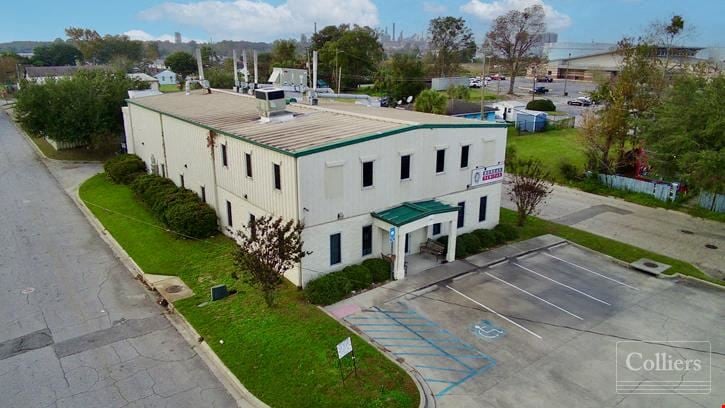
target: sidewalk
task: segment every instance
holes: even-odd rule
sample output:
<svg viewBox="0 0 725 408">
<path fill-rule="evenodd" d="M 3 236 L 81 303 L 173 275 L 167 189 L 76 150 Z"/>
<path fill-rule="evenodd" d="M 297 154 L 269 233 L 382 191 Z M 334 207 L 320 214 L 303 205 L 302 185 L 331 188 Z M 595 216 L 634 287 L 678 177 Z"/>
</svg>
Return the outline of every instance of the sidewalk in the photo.
<svg viewBox="0 0 725 408">
<path fill-rule="evenodd" d="M 566 187 L 555 185 L 552 193 L 538 216 L 547 220 L 567 225 L 691 263 L 710 275 L 721 279 L 725 278 L 725 225 L 719 222 L 697 218 L 681 212 L 638 205 L 615 198 L 601 196 Z M 516 209 L 505 193 L 501 205 L 509 209 Z M 717 249 L 710 249 L 705 245 L 715 245 Z"/>
</svg>

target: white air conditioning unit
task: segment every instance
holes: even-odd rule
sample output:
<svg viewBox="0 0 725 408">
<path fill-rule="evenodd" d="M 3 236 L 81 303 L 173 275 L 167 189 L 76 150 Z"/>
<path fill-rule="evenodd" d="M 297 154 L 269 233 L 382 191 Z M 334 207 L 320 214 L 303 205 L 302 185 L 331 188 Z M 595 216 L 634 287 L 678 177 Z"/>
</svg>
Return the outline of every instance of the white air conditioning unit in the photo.
<svg viewBox="0 0 725 408">
<path fill-rule="evenodd" d="M 284 91 L 280 89 L 257 89 L 255 92 L 255 96 L 257 100 L 257 107 L 261 117 L 264 118 L 270 118 L 276 114 L 279 114 L 285 112 L 286 104 Z"/>
</svg>

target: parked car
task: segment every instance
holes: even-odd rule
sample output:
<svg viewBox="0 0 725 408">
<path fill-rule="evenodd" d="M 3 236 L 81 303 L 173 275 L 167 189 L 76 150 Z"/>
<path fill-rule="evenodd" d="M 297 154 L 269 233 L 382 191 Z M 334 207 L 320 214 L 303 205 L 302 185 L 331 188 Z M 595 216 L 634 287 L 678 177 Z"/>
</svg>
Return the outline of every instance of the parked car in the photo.
<svg viewBox="0 0 725 408">
<path fill-rule="evenodd" d="M 539 87 L 535 87 L 531 92 L 535 94 L 545 94 L 549 92 L 549 89 L 543 86 L 537 86 Z"/>
<path fill-rule="evenodd" d="M 588 97 L 578 97 L 578 98 L 571 100 L 567 101 L 568 106 L 569 105 L 578 106 L 591 106 L 592 104 L 592 100 Z"/>
<path fill-rule="evenodd" d="M 537 76 L 536 78 L 536 82 L 546 82 L 551 83 L 554 81 L 553 77 L 549 76 L 550 75 L 547 75 L 543 76 Z"/>
<path fill-rule="evenodd" d="M 503 75 L 498 74 L 494 74 L 491 78 L 493 80 L 506 80 L 506 77 Z"/>
<path fill-rule="evenodd" d="M 480 79 L 476 78 L 471 78 L 469 81 L 469 87 L 472 88 L 481 88 L 482 84 L 482 82 Z"/>
</svg>

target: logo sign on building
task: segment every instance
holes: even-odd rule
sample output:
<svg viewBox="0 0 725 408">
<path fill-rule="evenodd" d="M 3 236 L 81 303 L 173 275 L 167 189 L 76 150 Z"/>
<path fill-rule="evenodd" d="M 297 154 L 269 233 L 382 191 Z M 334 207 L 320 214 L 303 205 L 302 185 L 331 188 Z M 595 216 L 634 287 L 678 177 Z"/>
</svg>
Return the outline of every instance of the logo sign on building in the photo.
<svg viewBox="0 0 725 408">
<path fill-rule="evenodd" d="M 655 342 L 635 341 L 618 341 L 616 345 L 616 393 L 621 394 L 709 394 L 712 388 L 711 365 L 711 343 L 707 341 L 659 341 Z"/>
<path fill-rule="evenodd" d="M 352 346 L 351 339 L 352 338 L 348 337 L 347 338 L 338 344 L 337 343 L 336 349 L 337 347 L 338 358 L 341 359 L 348 354 L 352 352 Z"/>
<path fill-rule="evenodd" d="M 504 164 L 499 164 L 499 165 L 477 168 L 472 171 L 471 187 L 475 187 L 502 181 L 504 174 Z"/>
</svg>

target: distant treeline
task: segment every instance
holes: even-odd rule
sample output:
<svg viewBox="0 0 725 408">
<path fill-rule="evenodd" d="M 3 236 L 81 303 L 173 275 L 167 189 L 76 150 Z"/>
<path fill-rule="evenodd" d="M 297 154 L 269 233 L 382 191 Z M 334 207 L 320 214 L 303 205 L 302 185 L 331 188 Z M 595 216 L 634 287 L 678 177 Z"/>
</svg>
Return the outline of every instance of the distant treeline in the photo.
<svg viewBox="0 0 725 408">
<path fill-rule="evenodd" d="M 272 43 L 224 40 L 213 44 L 214 49 L 217 55 L 222 56 L 231 56 L 233 48 L 240 52 L 242 49 L 255 50 L 262 52 L 266 52 L 270 51 L 272 47 Z M 32 52 L 36 47 L 52 45 L 53 41 L 13 41 L 11 42 L 0 43 L 0 53 L 7 52 L 23 53 Z M 185 43 L 177 44 L 167 41 L 149 41 L 145 43 L 156 43 L 162 57 L 178 51 L 193 52 L 200 44 L 193 41 Z"/>
</svg>

